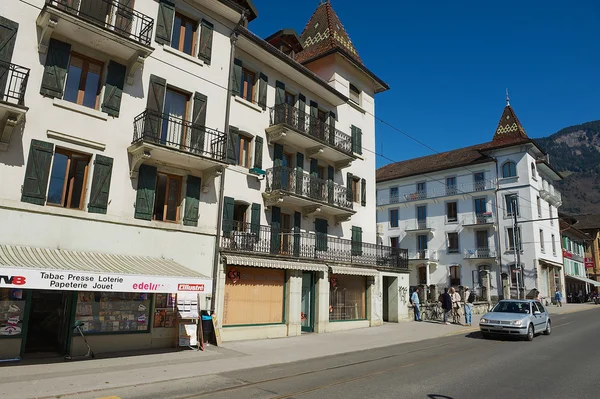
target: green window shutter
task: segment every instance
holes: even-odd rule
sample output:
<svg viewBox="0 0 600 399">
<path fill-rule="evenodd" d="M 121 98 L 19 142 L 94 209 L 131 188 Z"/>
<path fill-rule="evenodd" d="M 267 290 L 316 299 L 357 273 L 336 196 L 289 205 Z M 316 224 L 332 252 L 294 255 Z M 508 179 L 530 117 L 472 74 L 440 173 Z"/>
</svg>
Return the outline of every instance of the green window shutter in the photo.
<svg viewBox="0 0 600 399">
<path fill-rule="evenodd" d="M 126 66 L 113 61 L 110 61 L 108 68 L 107 78 L 105 86 L 105 91 L 101 110 L 111 116 L 118 117 L 120 109 L 126 74 Z"/>
<path fill-rule="evenodd" d="M 331 145 L 335 146 L 336 138 L 335 130 L 336 130 L 335 126 L 336 120 L 336 115 L 334 112 L 330 111 L 328 119 L 328 140 L 327 140 Z"/>
<path fill-rule="evenodd" d="M 319 127 L 318 112 L 318 103 L 314 102 L 315 101 L 310 101 L 310 135 L 320 138 L 321 136 Z"/>
<path fill-rule="evenodd" d="M 71 45 L 54 39 L 50 39 L 41 86 L 40 93 L 45 96 L 54 98 L 55 97 L 62 98 L 64 85 L 70 57 Z"/>
<path fill-rule="evenodd" d="M 233 72 L 231 76 L 231 91 L 233 95 L 239 95 L 240 93 L 242 77 L 242 61 L 236 58 L 235 60 L 234 58 Z"/>
<path fill-rule="evenodd" d="M 194 176 L 188 175 L 186 181 L 185 212 L 184 210 L 183 224 L 187 226 L 198 226 L 199 210 L 199 206 L 201 187 L 201 178 Z"/>
<path fill-rule="evenodd" d="M 257 236 L 257 238 L 260 232 L 260 219 L 261 205 L 257 203 L 253 203 L 251 209 L 251 232 Z"/>
<path fill-rule="evenodd" d="M 303 182 L 303 178 L 304 158 L 304 154 L 300 153 L 296 153 L 296 179 L 295 192 L 300 195 L 302 194 Z"/>
<path fill-rule="evenodd" d="M 294 225 L 293 248 L 293 255 L 297 257 L 301 256 L 300 255 L 300 245 L 301 233 L 300 235 L 301 227 L 301 213 L 296 211 L 294 214 Z"/>
<path fill-rule="evenodd" d="M 280 81 L 276 81 L 275 101 L 274 118 L 274 123 L 277 124 L 286 122 L 286 116 L 287 116 L 285 100 L 285 84 Z"/>
<path fill-rule="evenodd" d="M 16 40 L 18 28 L 18 23 L 0 16 L 0 93 L 5 93 L 5 90 L 8 79 L 8 66 L 7 64 L 11 62 Z"/>
<path fill-rule="evenodd" d="M 318 160 L 314 158 L 311 158 L 310 163 L 310 172 L 311 176 L 318 176 Z"/>
<path fill-rule="evenodd" d="M 209 66 L 211 62 L 212 46 L 213 37 L 214 25 L 206 20 L 201 20 L 201 30 L 200 39 L 199 52 L 198 57 L 202 60 Z"/>
<path fill-rule="evenodd" d="M 159 43 L 166 45 L 170 45 L 173 27 L 173 23 L 175 14 L 175 8 L 173 3 L 169 1 L 165 0 L 160 0 L 159 4 L 158 15 L 156 21 L 156 27 L 157 25 L 155 41 Z"/>
<path fill-rule="evenodd" d="M 262 169 L 263 147 L 263 138 L 259 136 L 256 136 L 254 140 L 255 142 L 255 147 L 254 164 L 254 168 Z"/>
<path fill-rule="evenodd" d="M 352 188 L 353 178 L 353 174 L 349 172 L 347 174 L 347 185 L 346 198 L 348 202 L 350 202 L 351 205 L 353 201 L 353 192 Z"/>
<path fill-rule="evenodd" d="M 361 227 L 353 226 L 352 229 L 351 249 L 353 257 L 354 256 L 361 256 L 362 254 L 362 229 Z"/>
<path fill-rule="evenodd" d="M 327 251 L 328 227 L 328 223 L 326 219 L 322 219 L 316 218 L 315 221 L 316 243 L 316 250 L 321 251 Z"/>
<path fill-rule="evenodd" d="M 306 98 L 301 92 L 298 96 L 298 129 L 303 132 L 305 131 L 306 127 Z"/>
<path fill-rule="evenodd" d="M 164 104 L 166 92 L 166 79 L 154 75 L 150 75 L 149 85 L 147 97 L 146 116 L 144 124 L 143 134 L 147 140 L 151 138 L 157 141 L 160 137 L 162 120 L 162 115 L 164 108 Z"/>
<path fill-rule="evenodd" d="M 261 73 L 260 72 L 259 79 L 259 94 L 258 105 L 264 110 L 266 109 L 267 103 L 268 78 L 265 74 Z"/>
<path fill-rule="evenodd" d="M 135 212 L 134 217 L 137 219 L 148 220 L 152 220 L 157 176 L 157 168 L 153 166 L 142 164 L 139 169 L 138 176 L 138 181 L 136 199 Z"/>
<path fill-rule="evenodd" d="M 44 205 L 46 198 L 48 182 L 54 147 L 52 143 L 45 142 L 33 139 L 31 142 L 28 160 L 22 192 L 21 201 L 39 205 Z"/>
<path fill-rule="evenodd" d="M 322 190 L 320 182 L 318 178 L 318 160 L 314 158 L 311 158 L 310 163 L 310 194 L 311 198 L 317 199 L 319 200 L 323 200 Z"/>
<path fill-rule="evenodd" d="M 352 125 L 351 126 L 351 135 L 352 147 L 352 151 L 353 153 L 357 153 L 357 130 L 356 126 Z"/>
<path fill-rule="evenodd" d="M 94 170 L 88 207 L 88 212 L 93 213 L 106 214 L 109 200 L 109 195 L 113 164 L 113 158 L 100 155 L 95 155 Z"/>
<path fill-rule="evenodd" d="M 191 151 L 198 154 L 204 154 L 205 132 L 207 105 L 207 96 L 203 94 L 196 92 L 194 96 L 192 123 L 190 143 Z"/>
<path fill-rule="evenodd" d="M 224 204 L 223 208 L 222 227 L 222 233 L 224 237 L 230 237 L 231 233 L 233 229 L 234 211 L 235 202 L 233 197 L 224 197 L 223 200 Z"/>
<path fill-rule="evenodd" d="M 274 165 L 275 167 L 280 166 L 282 166 L 283 162 L 283 147 L 280 143 L 275 143 L 274 146 Z"/>
<path fill-rule="evenodd" d="M 116 11 L 116 18 L 115 25 L 120 33 L 131 33 L 133 25 L 133 20 L 134 16 L 133 12 L 134 0 L 120 0 L 118 9 Z"/>
<path fill-rule="evenodd" d="M 271 209 L 272 216 L 271 214 L 271 253 L 275 254 L 280 252 L 281 244 L 281 211 L 280 207 L 273 206 Z"/>
<path fill-rule="evenodd" d="M 328 201 L 331 205 L 334 201 L 334 169 L 332 166 L 328 166 Z"/>
<path fill-rule="evenodd" d="M 227 144 L 227 162 L 230 164 L 237 164 L 238 160 L 239 142 L 239 130 L 233 126 L 229 126 Z"/>
<path fill-rule="evenodd" d="M 361 204 L 362 206 L 366 206 L 366 179 L 362 178 L 364 179 L 361 179 Z"/>
<path fill-rule="evenodd" d="M 361 155 L 362 155 L 362 131 L 360 128 L 356 128 L 356 137 L 357 135 L 356 143 L 357 153 Z"/>
</svg>

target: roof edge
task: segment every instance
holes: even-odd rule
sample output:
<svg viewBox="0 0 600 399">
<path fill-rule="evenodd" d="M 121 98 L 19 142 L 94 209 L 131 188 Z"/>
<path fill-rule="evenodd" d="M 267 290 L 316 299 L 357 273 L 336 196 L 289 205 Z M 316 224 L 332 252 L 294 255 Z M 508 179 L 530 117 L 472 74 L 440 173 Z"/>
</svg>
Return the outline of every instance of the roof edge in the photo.
<svg viewBox="0 0 600 399">
<path fill-rule="evenodd" d="M 425 173 L 417 171 L 413 173 L 399 177 L 388 178 L 384 179 L 376 179 L 376 183 L 381 183 L 389 181 L 394 180 L 402 179 L 419 175 L 424 175 L 438 172 L 444 170 L 449 170 L 453 169 L 462 168 L 466 165 L 474 165 L 491 162 L 494 162 L 494 159 L 490 158 L 487 158 L 475 161 L 462 165 L 458 165 L 450 168 L 446 167 L 440 167 L 435 169 L 429 170 Z M 438 155 L 437 153 L 433 155 Z M 404 162 L 403 160 L 399 162 Z"/>
</svg>

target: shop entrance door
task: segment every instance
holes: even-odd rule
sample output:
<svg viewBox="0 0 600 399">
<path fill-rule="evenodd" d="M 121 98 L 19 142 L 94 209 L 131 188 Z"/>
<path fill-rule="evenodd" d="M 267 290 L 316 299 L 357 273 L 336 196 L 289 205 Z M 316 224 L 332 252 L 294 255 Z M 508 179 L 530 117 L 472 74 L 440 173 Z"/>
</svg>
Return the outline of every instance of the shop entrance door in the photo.
<svg viewBox="0 0 600 399">
<path fill-rule="evenodd" d="M 68 338 L 70 312 L 72 301 L 72 292 L 36 290 L 32 290 L 31 308 L 28 323 L 28 328 L 25 349 L 25 353 L 46 353 L 50 355 L 65 355 Z"/>
<path fill-rule="evenodd" d="M 302 286 L 301 309 L 301 330 L 305 332 L 314 332 L 314 274 L 311 272 L 303 272 L 302 277 Z"/>
</svg>

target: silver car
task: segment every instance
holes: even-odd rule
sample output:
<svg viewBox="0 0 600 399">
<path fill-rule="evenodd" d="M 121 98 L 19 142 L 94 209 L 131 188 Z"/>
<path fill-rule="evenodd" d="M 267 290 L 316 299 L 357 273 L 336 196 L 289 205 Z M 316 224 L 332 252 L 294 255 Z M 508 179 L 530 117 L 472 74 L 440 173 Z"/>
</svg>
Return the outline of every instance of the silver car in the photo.
<svg viewBox="0 0 600 399">
<path fill-rule="evenodd" d="M 551 321 L 548 312 L 540 302 L 535 300 L 501 300 L 487 313 L 479 321 L 480 330 L 484 338 L 489 338 L 493 335 L 505 335 L 523 337 L 529 341 L 533 340 L 535 335 L 541 333 L 548 335 L 551 333 Z"/>
</svg>

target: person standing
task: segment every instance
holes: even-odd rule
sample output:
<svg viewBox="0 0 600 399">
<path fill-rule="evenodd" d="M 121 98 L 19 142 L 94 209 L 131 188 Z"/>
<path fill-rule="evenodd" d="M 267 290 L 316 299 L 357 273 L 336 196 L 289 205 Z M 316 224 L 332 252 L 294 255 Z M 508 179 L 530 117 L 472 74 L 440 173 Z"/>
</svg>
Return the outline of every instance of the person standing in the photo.
<svg viewBox="0 0 600 399">
<path fill-rule="evenodd" d="M 475 300 L 475 295 L 474 293 L 470 291 L 469 287 L 466 287 L 465 290 L 464 295 L 465 299 L 464 303 L 465 319 L 465 325 L 470 326 L 471 326 L 472 322 L 472 307 Z"/>
<path fill-rule="evenodd" d="M 420 302 L 418 294 L 419 290 L 418 286 L 412 294 L 410 300 L 413 306 L 414 314 L 414 320 L 419 322 L 423 320 L 421 320 L 420 309 Z"/>
<path fill-rule="evenodd" d="M 557 287 L 554 296 L 554 298 L 557 304 L 557 306 L 562 307 L 562 294 L 561 292 Z"/>
<path fill-rule="evenodd" d="M 444 324 L 449 325 L 448 319 L 448 315 L 452 312 L 452 301 L 451 297 L 448 293 L 448 288 L 444 288 L 444 293 L 442 293 L 440 297 L 443 311 L 443 316 Z"/>
<path fill-rule="evenodd" d="M 456 291 L 454 287 L 452 287 L 450 297 L 451 297 L 453 314 L 453 323 L 461 324 L 460 323 L 460 304 L 461 298 L 460 294 Z"/>
</svg>

